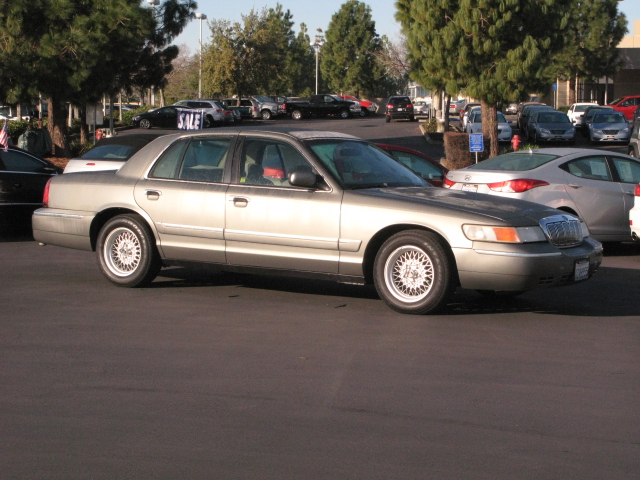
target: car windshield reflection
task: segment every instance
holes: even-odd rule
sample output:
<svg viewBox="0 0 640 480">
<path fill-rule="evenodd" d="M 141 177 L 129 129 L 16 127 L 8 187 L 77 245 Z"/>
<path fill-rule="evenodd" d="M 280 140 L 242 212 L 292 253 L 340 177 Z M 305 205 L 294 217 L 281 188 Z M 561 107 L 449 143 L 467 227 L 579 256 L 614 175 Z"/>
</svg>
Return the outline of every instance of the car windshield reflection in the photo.
<svg viewBox="0 0 640 480">
<path fill-rule="evenodd" d="M 364 142 L 330 139 L 332 140 L 315 140 L 306 142 L 310 148 L 341 185 L 344 189 L 355 189 L 378 188 L 406 186 L 431 186 L 430 184 L 410 170 L 397 162 L 387 154 L 373 145 Z"/>
</svg>

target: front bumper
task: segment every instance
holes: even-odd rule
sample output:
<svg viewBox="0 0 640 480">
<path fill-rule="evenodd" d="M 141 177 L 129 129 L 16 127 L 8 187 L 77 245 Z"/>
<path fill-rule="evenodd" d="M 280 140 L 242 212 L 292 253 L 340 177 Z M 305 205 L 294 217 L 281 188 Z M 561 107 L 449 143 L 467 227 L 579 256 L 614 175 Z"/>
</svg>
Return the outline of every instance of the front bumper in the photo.
<svg viewBox="0 0 640 480">
<path fill-rule="evenodd" d="M 592 130 L 590 136 L 591 142 L 629 142 L 631 134 L 630 130 L 623 132 L 607 133 L 607 131 L 597 130 Z"/>
<path fill-rule="evenodd" d="M 603 252 L 602 245 L 592 238 L 587 238 L 578 246 L 569 248 L 559 249 L 548 243 L 524 244 L 499 244 L 483 242 L 474 242 L 472 249 L 453 249 L 458 268 L 461 287 L 471 289 L 503 291 L 526 291 L 579 283 L 575 278 L 577 262 L 588 260 L 588 279 L 592 276 L 601 264 Z"/>
</svg>

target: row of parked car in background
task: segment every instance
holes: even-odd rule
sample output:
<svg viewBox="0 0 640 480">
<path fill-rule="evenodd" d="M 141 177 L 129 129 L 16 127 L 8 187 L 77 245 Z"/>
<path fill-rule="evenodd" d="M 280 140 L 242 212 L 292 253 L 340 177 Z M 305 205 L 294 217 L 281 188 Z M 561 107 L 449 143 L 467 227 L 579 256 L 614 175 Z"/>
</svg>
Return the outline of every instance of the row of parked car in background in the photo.
<svg viewBox="0 0 640 480">
<path fill-rule="evenodd" d="M 300 120 L 314 116 L 334 115 L 343 118 L 372 115 L 377 113 L 378 107 L 376 103 L 347 95 L 321 94 L 313 95 L 309 98 L 290 98 L 282 96 L 274 96 L 258 95 L 240 98 L 236 97 L 230 98 L 181 100 L 169 106 L 161 107 L 136 115 L 133 119 L 133 126 L 147 129 L 153 127 L 175 127 L 177 123 L 178 109 L 202 109 L 205 113 L 204 128 L 240 123 L 247 119 L 270 120 L 280 117 L 288 116 L 296 120 Z"/>
</svg>

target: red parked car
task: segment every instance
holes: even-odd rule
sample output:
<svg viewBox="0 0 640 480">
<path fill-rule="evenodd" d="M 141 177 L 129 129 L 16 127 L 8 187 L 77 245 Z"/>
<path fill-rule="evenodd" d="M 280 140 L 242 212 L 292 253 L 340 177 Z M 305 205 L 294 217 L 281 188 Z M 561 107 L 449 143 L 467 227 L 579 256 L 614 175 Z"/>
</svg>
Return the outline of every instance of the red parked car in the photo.
<svg viewBox="0 0 640 480">
<path fill-rule="evenodd" d="M 421 152 L 410 148 L 393 145 L 376 143 L 376 146 L 384 150 L 400 163 L 404 165 L 416 173 L 436 187 L 443 187 L 443 182 L 448 170 L 436 160 Z"/>
<path fill-rule="evenodd" d="M 627 120 L 632 121 L 637 108 L 640 106 L 640 95 L 633 96 L 626 96 L 618 98 L 611 102 L 608 106 L 612 106 L 615 110 L 623 113 L 627 119 Z"/>
<path fill-rule="evenodd" d="M 378 108 L 376 104 L 370 101 L 360 99 L 356 97 L 348 95 L 337 95 L 342 99 L 360 103 L 361 109 L 360 114 L 361 116 L 372 115 L 376 113 Z"/>
</svg>

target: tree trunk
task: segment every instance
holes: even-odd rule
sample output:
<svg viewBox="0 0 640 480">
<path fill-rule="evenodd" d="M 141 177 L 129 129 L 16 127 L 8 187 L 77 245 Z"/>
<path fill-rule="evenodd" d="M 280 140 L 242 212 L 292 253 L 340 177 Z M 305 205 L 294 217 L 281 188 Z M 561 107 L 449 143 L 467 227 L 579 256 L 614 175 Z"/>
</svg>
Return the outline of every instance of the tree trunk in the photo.
<svg viewBox="0 0 640 480">
<path fill-rule="evenodd" d="M 86 103 L 85 106 L 78 106 L 78 113 L 80 120 L 80 143 L 83 144 L 90 142 L 89 135 L 89 130 L 88 126 L 86 122 Z"/>
<path fill-rule="evenodd" d="M 576 103 L 576 95 L 578 79 L 577 74 L 574 76 L 575 75 L 570 76 L 569 81 L 569 93 L 568 104 L 570 105 L 574 103 Z"/>
<path fill-rule="evenodd" d="M 437 127 L 437 132 L 441 133 L 445 131 L 444 126 L 444 122 L 442 114 L 442 98 L 443 92 L 437 89 L 432 97 L 432 104 L 435 111 L 435 115 Z"/>
<path fill-rule="evenodd" d="M 449 124 L 450 110 L 449 106 L 451 101 L 451 97 L 450 93 L 445 95 L 445 100 L 443 109 L 444 117 L 444 132 L 450 131 L 449 130 Z"/>
<path fill-rule="evenodd" d="M 488 142 L 489 148 L 489 158 L 499 155 L 498 131 L 497 112 L 497 106 L 494 104 L 488 104 L 481 100 L 482 124 L 482 129 L 483 137 L 485 140 L 485 146 Z"/>
<path fill-rule="evenodd" d="M 48 128 L 52 141 L 52 155 L 61 158 L 70 158 L 70 153 L 67 127 L 66 125 L 67 115 L 66 104 L 60 102 L 51 96 L 48 100 Z"/>
</svg>

